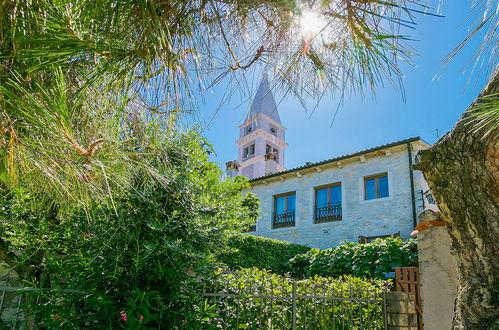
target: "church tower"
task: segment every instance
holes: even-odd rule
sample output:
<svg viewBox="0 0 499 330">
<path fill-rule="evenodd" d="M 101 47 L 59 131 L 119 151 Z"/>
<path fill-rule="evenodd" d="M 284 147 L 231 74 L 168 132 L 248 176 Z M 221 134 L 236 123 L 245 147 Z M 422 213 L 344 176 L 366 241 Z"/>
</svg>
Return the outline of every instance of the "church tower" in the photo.
<svg viewBox="0 0 499 330">
<path fill-rule="evenodd" d="M 238 157 L 237 161 L 226 162 L 228 175 L 233 176 L 241 175 L 251 179 L 278 172 L 285 170 L 284 165 L 284 152 L 287 147 L 285 140 L 285 132 L 286 128 L 282 126 L 274 97 L 270 89 L 270 85 L 266 75 L 264 75 L 257 92 L 250 107 L 248 114 L 244 123 L 239 126 L 240 132 L 239 138 L 236 142 L 238 149 Z"/>
</svg>

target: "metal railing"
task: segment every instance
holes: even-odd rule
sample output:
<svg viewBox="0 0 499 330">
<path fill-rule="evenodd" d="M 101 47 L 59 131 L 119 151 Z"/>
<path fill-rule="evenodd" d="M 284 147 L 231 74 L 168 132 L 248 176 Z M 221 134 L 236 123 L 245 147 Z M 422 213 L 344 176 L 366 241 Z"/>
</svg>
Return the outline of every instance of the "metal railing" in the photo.
<svg viewBox="0 0 499 330">
<path fill-rule="evenodd" d="M 273 214 L 273 229 L 277 228 L 290 227 L 295 226 L 295 210 L 291 210 L 293 211 L 289 211 L 282 213 L 277 213 L 277 212 Z"/>
<path fill-rule="evenodd" d="M 338 203 L 332 203 L 325 205 L 316 207 L 315 210 L 315 223 L 319 223 L 333 221 L 341 221 L 342 219 L 342 207 L 341 202 L 336 202 Z"/>
<path fill-rule="evenodd" d="M 208 328 L 233 329 L 237 328 L 254 329 L 322 329 L 326 330 L 363 329 L 387 329 L 387 303 L 385 292 L 358 296 L 354 290 L 346 285 L 341 291 L 331 291 L 327 282 L 318 285 L 286 278 L 280 281 L 272 280 L 270 287 L 264 283 L 255 282 L 245 286 L 237 287 L 223 286 L 206 288 L 201 292 L 191 292 L 190 294 L 198 297 L 197 304 L 206 308 L 206 315 L 200 315 L 199 323 Z"/>
<path fill-rule="evenodd" d="M 277 279 L 263 278 L 246 283 L 237 283 L 229 282 L 217 285 L 212 282 L 207 285 L 196 283 L 196 289 L 185 288 L 184 293 L 188 295 L 195 312 L 195 319 L 185 324 L 185 319 L 179 319 L 178 328 L 183 328 L 187 325 L 199 329 L 211 328 L 224 329 L 325 329 L 329 330 L 358 329 L 387 329 L 387 300 L 384 292 L 374 293 L 367 291 L 360 292 L 358 288 L 351 287 L 347 285 L 336 288 L 327 278 L 321 283 L 312 283 L 285 278 Z M 30 297 L 35 298 L 38 305 L 39 289 L 5 286 L 0 286 L 0 329 L 25 329 L 34 330 L 39 328 L 31 315 L 26 315 L 23 306 L 24 299 L 30 291 Z M 80 290 L 60 290 L 63 292 L 81 294 Z"/>
</svg>

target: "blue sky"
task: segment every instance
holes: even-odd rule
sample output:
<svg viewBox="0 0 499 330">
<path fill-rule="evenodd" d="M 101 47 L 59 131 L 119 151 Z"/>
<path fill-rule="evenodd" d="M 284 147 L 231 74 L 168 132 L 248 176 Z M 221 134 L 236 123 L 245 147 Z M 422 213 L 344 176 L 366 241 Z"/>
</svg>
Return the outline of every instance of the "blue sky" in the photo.
<svg viewBox="0 0 499 330">
<path fill-rule="evenodd" d="M 408 32 L 415 41 L 411 42 L 417 53 L 413 60 L 417 66 L 402 65 L 406 98 L 404 103 L 401 93 L 388 84 L 385 88 L 379 88 L 374 96 L 368 91 L 363 97 L 352 95 L 346 99 L 332 125 L 331 124 L 337 105 L 338 99 L 333 97 L 324 97 L 312 115 L 306 112 L 296 99 L 285 99 L 278 108 L 283 125 L 287 127 L 286 140 L 289 145 L 285 157 L 285 166 L 290 169 L 309 161 L 314 162 L 340 155 L 415 136 L 421 136 L 425 141 L 432 143 L 452 128 L 456 121 L 477 95 L 485 84 L 485 79 L 473 79 L 469 84 L 470 72 L 461 72 L 480 42 L 480 36 L 471 42 L 446 69 L 438 81 L 433 78 L 441 70 L 443 58 L 466 37 L 469 27 L 466 20 L 469 14 L 469 1 L 461 0 L 446 1 L 441 13 L 446 17 L 419 16 L 416 29 Z M 214 146 L 216 154 L 211 158 L 222 166 L 227 161 L 238 158 L 235 143 L 238 137 L 238 127 L 243 121 L 249 104 L 236 93 L 217 113 L 220 100 L 226 88 L 223 83 L 211 91 L 206 97 L 204 104 L 199 104 L 199 114 L 204 121 L 211 123 L 202 133 Z M 248 78 L 254 82 L 255 92 L 259 79 Z M 280 101 L 280 95 L 276 95 L 276 100 Z"/>
</svg>

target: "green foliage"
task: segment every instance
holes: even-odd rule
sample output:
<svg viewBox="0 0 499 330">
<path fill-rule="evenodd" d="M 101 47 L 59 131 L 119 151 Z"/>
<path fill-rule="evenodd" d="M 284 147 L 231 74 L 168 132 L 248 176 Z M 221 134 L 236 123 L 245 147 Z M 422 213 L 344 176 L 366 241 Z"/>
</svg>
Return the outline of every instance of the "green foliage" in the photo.
<svg viewBox="0 0 499 330">
<path fill-rule="evenodd" d="M 178 116 L 191 114 L 205 92 L 228 76 L 227 93 L 239 91 L 250 68 L 263 63 L 274 73 L 274 88 L 293 93 L 304 103 L 303 96 L 310 95 L 320 97 L 327 91 L 358 89 L 383 85 L 385 80 L 396 82 L 401 74 L 397 64 L 402 60 L 410 61 L 412 53 L 406 45 L 407 37 L 398 34 L 399 25 L 414 25 L 414 14 L 425 7 L 423 0 L 359 1 L 354 5 L 347 1 L 272 1 L 176 0 L 162 1 L 140 0 L 81 0 L 77 1 L 29 0 L 0 1 L 0 181 L 11 187 L 30 183 L 30 192 L 41 202 L 64 208 L 76 201 L 84 200 L 90 209 L 92 202 L 111 204 L 113 196 L 108 188 L 120 187 L 131 188 L 137 170 L 146 166 L 137 155 L 155 146 L 154 132 L 162 132 L 165 127 L 152 127 L 148 120 L 141 122 L 133 120 L 136 114 L 144 113 L 145 118 L 158 118 L 164 122 L 175 123 Z M 317 12 L 318 18 L 324 22 L 324 29 L 315 32 L 317 36 L 303 36 L 300 19 L 305 16 L 307 7 Z M 139 138 L 129 136 L 126 129 L 146 133 Z M 381 10 L 385 19 L 394 24 L 379 24 Z M 126 141 L 135 138 L 135 148 L 130 148 Z"/>
<path fill-rule="evenodd" d="M 234 329 L 238 328 L 247 329 L 292 329 L 292 311 L 293 283 L 295 283 L 295 294 L 300 297 L 296 302 L 296 321 L 297 328 L 317 329 L 342 329 L 347 328 L 383 329 L 383 313 L 381 295 L 388 283 L 381 280 L 373 279 L 369 280 L 347 276 L 343 276 L 337 279 L 315 276 L 305 280 L 297 281 L 274 274 L 268 271 L 253 269 L 240 269 L 237 273 L 224 274 L 220 272 L 214 274 L 211 280 L 193 283 L 192 291 L 197 292 L 222 293 L 228 295 L 237 295 L 236 297 L 220 298 L 208 298 L 197 295 L 194 301 L 193 310 L 189 312 L 189 328 L 205 328 L 210 329 L 225 328 Z M 336 300 L 317 298 L 313 299 L 309 296 L 322 297 L 336 297 Z M 369 303 L 359 301 L 359 299 L 371 299 Z M 349 300 L 351 297 L 358 300 Z M 263 299 L 258 297 L 268 297 Z"/>
<path fill-rule="evenodd" d="M 229 241 L 229 247 L 234 250 L 225 252 L 217 256 L 218 260 L 226 264 L 232 269 L 257 267 L 256 268 L 264 270 L 270 270 L 281 275 L 285 274 L 288 269 L 286 265 L 290 258 L 294 257 L 295 255 L 304 253 L 310 250 L 309 247 L 268 238 L 260 237 L 248 234 L 241 234 L 232 237 Z"/>
<path fill-rule="evenodd" d="M 324 276 L 339 277 L 343 275 L 350 275 L 358 277 L 371 278 L 377 278 L 381 279 L 385 278 L 385 273 L 392 272 L 394 267 L 398 267 L 417 266 L 417 248 L 414 240 L 403 241 L 399 238 L 394 239 L 388 238 L 386 239 L 378 239 L 369 243 L 363 244 L 348 242 L 337 247 L 323 250 L 313 249 L 306 253 L 298 255 L 291 259 L 288 265 L 292 274 L 298 278 L 311 277 L 317 275 Z"/>
<path fill-rule="evenodd" d="M 222 179 L 223 173 L 215 163 L 208 161 L 210 146 L 194 132 L 172 135 L 163 145 L 144 154 L 145 161 L 157 170 L 153 177 L 138 170 L 131 189 L 124 188 L 113 196 L 113 208 L 103 204 L 91 210 L 79 209 L 77 202 L 71 212 L 58 213 L 56 209 L 42 211 L 27 190 L 12 191 L 4 195 L 0 206 L 1 242 L 15 253 L 10 261 L 12 267 L 24 266 L 17 269 L 18 274 L 38 288 L 52 287 L 58 290 L 43 291 L 42 303 L 31 306 L 35 311 L 41 327 L 82 328 L 88 326 L 107 328 L 119 326 L 120 311 L 125 311 L 129 317 L 125 327 L 136 328 L 140 318 L 140 325 L 156 327 L 160 324 L 168 328 L 168 324 L 180 316 L 174 314 L 183 308 L 180 291 L 191 270 L 204 267 L 215 253 L 221 253 L 227 245 L 228 238 L 254 222 L 258 205 L 253 195 L 242 196 L 242 190 L 248 187 L 246 178 Z M 78 289 L 82 294 L 60 292 L 66 289 Z"/>
</svg>

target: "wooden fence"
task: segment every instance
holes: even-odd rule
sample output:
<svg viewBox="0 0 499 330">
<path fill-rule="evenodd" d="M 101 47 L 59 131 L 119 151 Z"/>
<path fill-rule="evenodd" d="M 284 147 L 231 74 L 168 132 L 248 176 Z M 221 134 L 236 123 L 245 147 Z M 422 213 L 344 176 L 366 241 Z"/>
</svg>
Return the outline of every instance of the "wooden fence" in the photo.
<svg viewBox="0 0 499 330">
<path fill-rule="evenodd" d="M 421 293 L 420 282 L 419 269 L 416 267 L 400 267 L 395 269 L 395 287 L 396 291 L 405 292 L 414 294 L 417 314 L 418 328 L 419 330 L 423 330 L 422 306 Z"/>
</svg>

